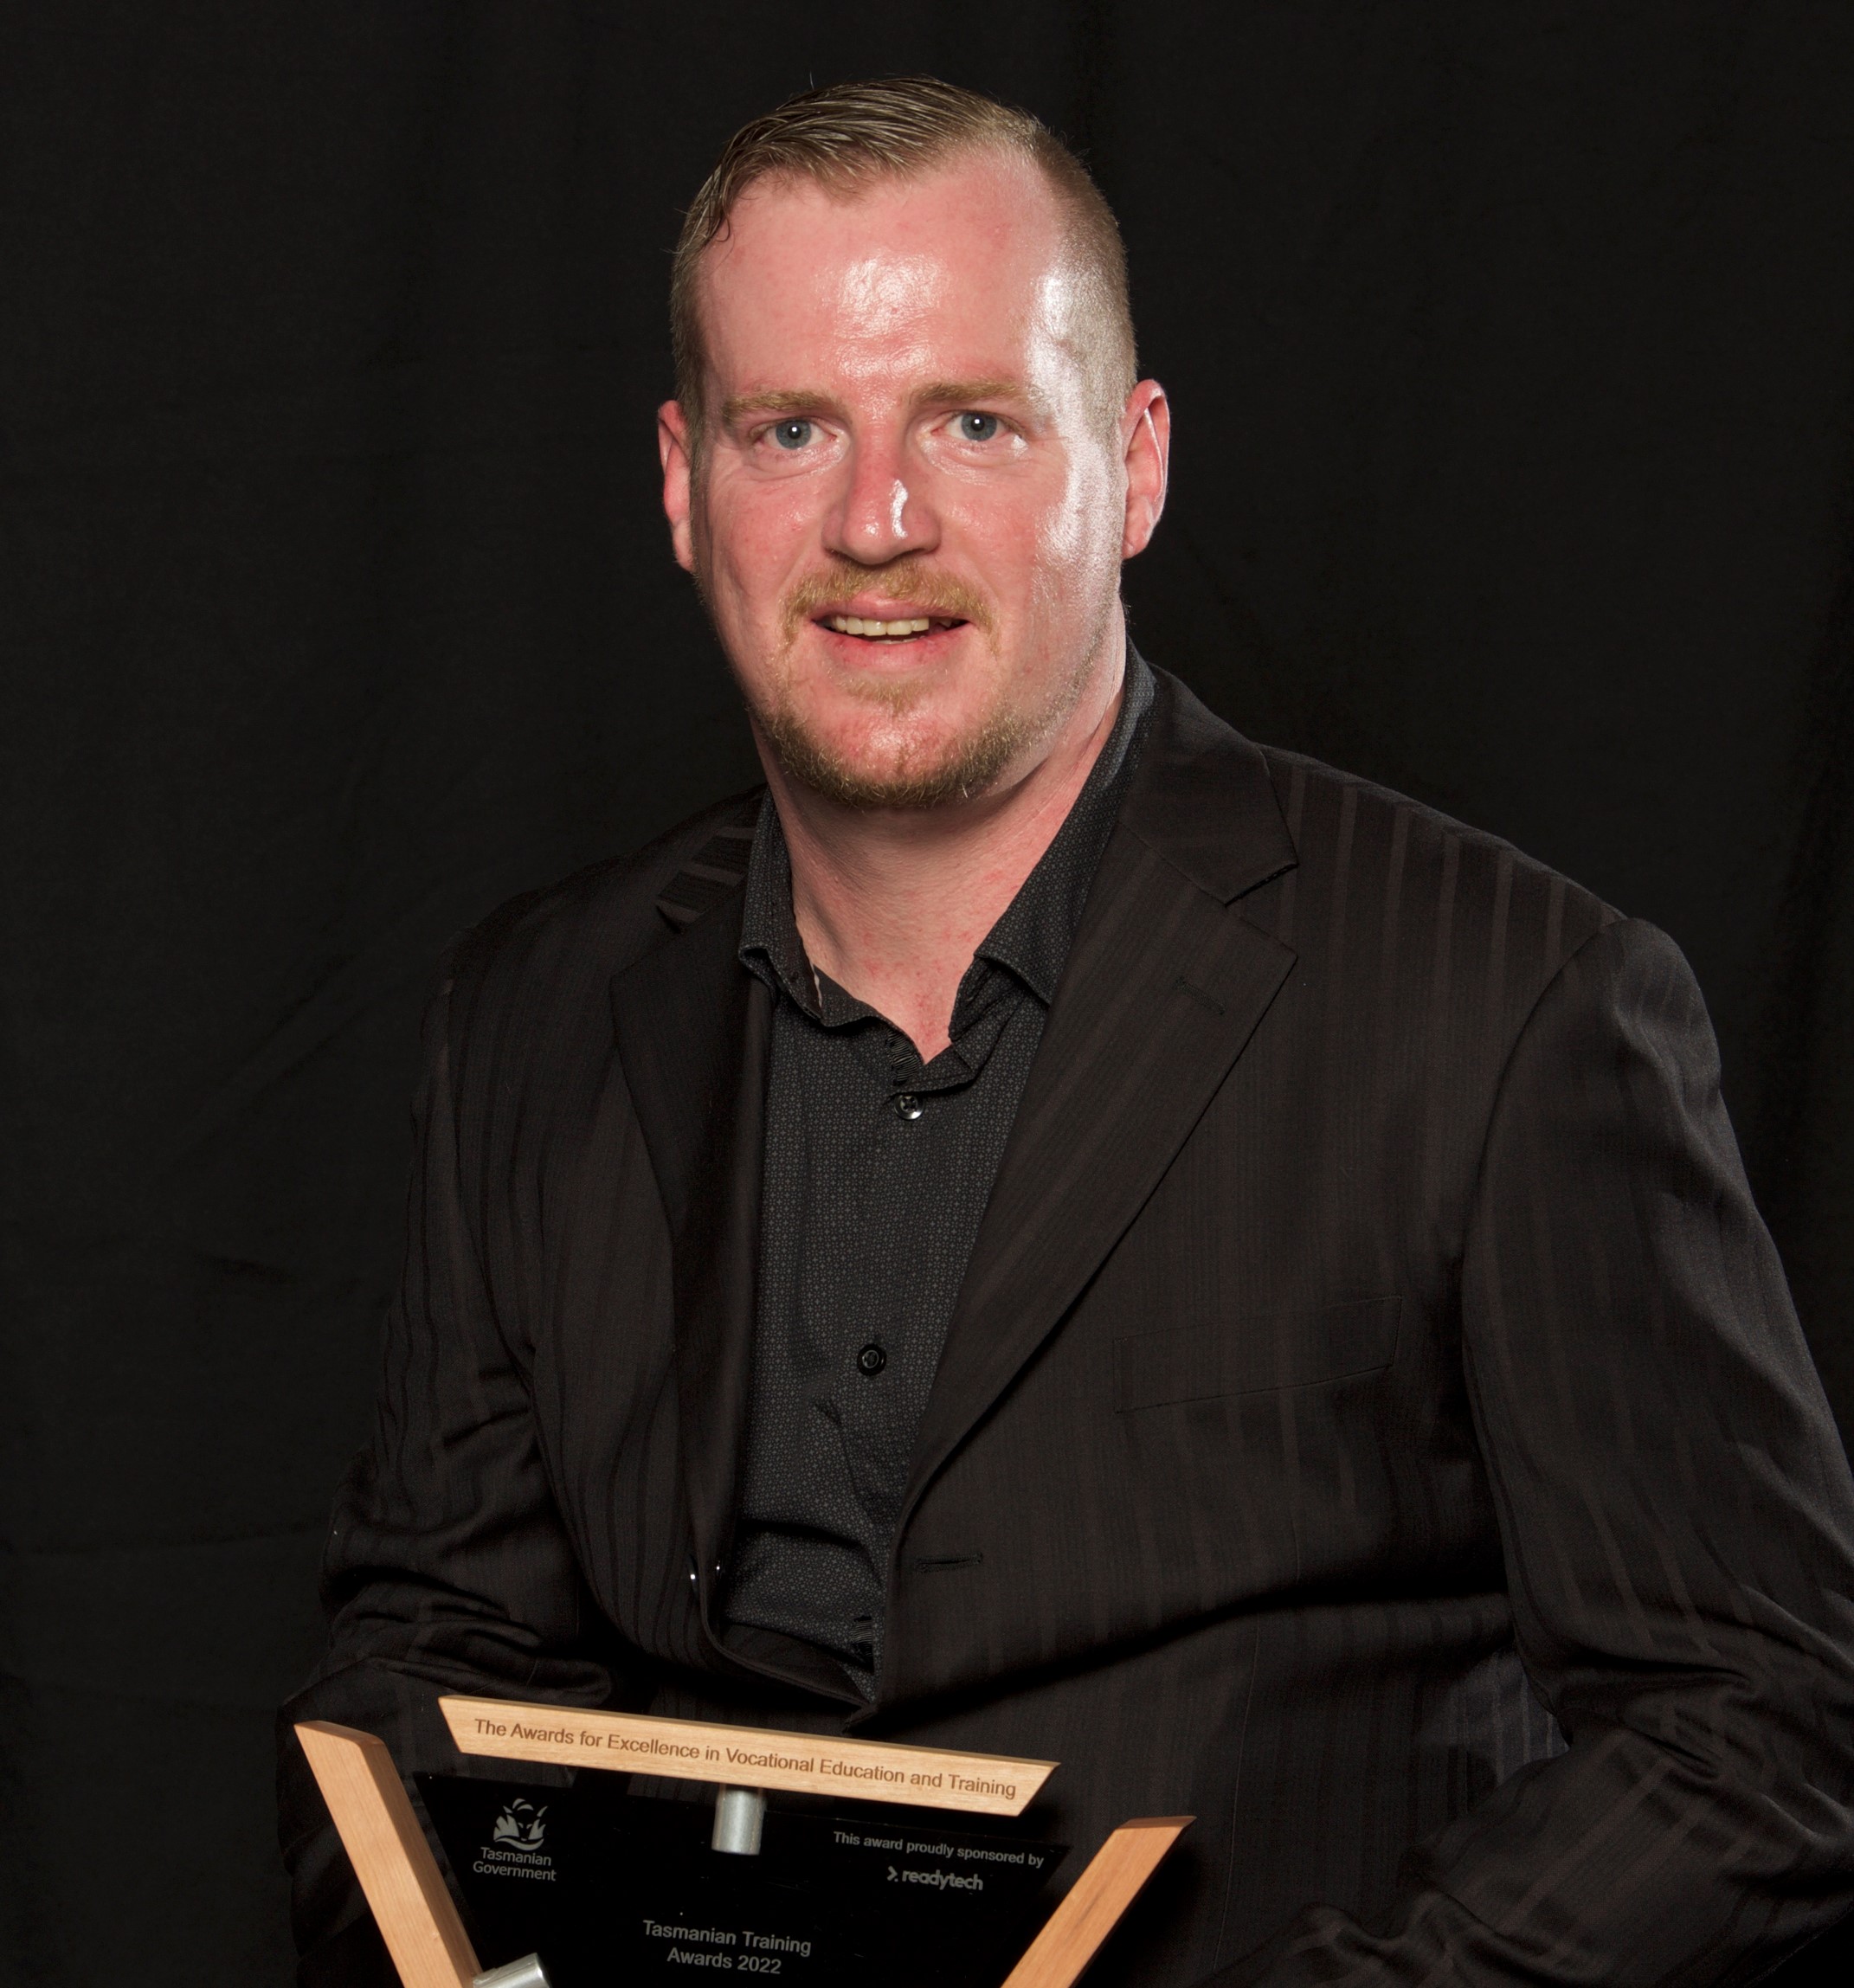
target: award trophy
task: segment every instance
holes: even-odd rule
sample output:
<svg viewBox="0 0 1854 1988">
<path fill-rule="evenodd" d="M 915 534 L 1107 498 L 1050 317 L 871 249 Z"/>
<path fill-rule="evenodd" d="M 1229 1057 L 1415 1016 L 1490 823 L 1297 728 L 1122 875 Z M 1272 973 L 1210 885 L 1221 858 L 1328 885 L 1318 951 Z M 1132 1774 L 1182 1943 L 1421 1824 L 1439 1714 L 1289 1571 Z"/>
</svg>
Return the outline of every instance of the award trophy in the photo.
<svg viewBox="0 0 1854 1988">
<path fill-rule="evenodd" d="M 316 1721 L 295 1727 L 404 1988 L 651 1988 L 731 1973 L 785 1988 L 826 1988 L 873 1980 L 898 1988 L 1071 1988 L 1191 1818 L 1136 1819 L 1112 1832 L 1053 1911 L 1045 1892 L 1066 1850 L 1014 1827 L 1057 1763 L 461 1696 L 440 1704 L 460 1753 L 577 1769 L 570 1787 L 422 1774 L 419 1787 L 463 1897 L 453 1899 L 384 1743 L 373 1735 Z M 712 1784 L 715 1804 L 630 1795 L 617 1777 L 633 1774 Z M 768 1792 L 808 1798 L 768 1808 Z"/>
</svg>

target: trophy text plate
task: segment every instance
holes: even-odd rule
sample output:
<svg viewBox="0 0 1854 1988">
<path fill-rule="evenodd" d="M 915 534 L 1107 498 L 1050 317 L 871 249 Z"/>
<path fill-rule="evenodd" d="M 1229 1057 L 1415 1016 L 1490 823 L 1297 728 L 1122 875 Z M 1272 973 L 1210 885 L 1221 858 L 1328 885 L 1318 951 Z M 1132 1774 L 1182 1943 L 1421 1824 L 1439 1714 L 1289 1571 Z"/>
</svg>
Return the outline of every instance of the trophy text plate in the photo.
<svg viewBox="0 0 1854 1988">
<path fill-rule="evenodd" d="M 1065 1850 L 1027 1834 L 947 1830 L 943 1816 L 850 1816 L 769 1810 L 758 1856 L 726 1856 L 710 1848 L 711 1805 L 629 1796 L 600 1775 L 563 1788 L 422 1774 L 417 1784 L 454 1868 L 486 1967 L 538 1951 L 557 1988 L 691 1983 L 714 1977 L 802 1988 L 880 1981 L 885 1988 L 997 1988 L 1049 1911 L 1044 1887 Z"/>
</svg>

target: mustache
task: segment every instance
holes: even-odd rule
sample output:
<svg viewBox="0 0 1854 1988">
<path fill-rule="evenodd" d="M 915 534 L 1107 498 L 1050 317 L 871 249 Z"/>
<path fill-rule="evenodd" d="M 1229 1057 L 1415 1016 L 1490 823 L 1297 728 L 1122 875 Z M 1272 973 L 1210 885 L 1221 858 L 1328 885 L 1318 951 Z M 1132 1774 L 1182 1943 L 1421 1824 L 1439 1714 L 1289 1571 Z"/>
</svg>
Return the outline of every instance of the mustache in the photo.
<svg viewBox="0 0 1854 1988">
<path fill-rule="evenodd" d="M 844 559 L 802 577 L 789 591 L 783 604 L 786 632 L 789 641 L 826 604 L 853 595 L 879 581 L 883 592 L 895 596 L 918 612 L 957 618 L 988 633 L 995 621 L 988 599 L 956 576 L 937 569 L 921 556 L 908 555 L 879 569 L 866 568 Z"/>
</svg>

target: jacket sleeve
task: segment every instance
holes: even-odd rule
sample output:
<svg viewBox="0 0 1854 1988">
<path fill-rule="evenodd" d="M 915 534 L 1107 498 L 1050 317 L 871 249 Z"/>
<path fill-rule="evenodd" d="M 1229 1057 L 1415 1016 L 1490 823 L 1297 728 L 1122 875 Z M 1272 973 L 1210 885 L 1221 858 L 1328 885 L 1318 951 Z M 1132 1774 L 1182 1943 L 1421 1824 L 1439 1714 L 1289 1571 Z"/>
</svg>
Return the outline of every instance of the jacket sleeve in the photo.
<svg viewBox="0 0 1854 1988">
<path fill-rule="evenodd" d="M 1652 927 L 1623 921 L 1592 936 L 1548 986 L 1512 1048 L 1491 1114 L 1460 1273 L 1462 1341 L 1467 1385 L 1497 1510 L 1519 1654 L 1569 1750 L 1516 1772 L 1477 1807 L 1408 1854 L 1395 1910 L 1376 1926 L 1316 1910 L 1224 1979 L 1291 1984 L 1687 1985 L 1748 1981 L 1842 1916 L 1854 1895 L 1854 1490 L 1770 1240 L 1754 1207 L 1719 1091 L 1716 1051 L 1698 988 L 1675 945 Z"/>
<path fill-rule="evenodd" d="M 292 1727 L 317 1717 L 373 1731 L 386 1740 L 402 1773 L 457 1767 L 435 1700 L 447 1690 L 597 1706 L 613 1695 L 613 1672 L 587 1650 L 594 1612 L 550 1490 L 536 1438 L 525 1371 L 499 1325 L 467 1210 L 454 1093 L 454 987 L 448 978 L 426 1018 L 426 1069 L 415 1111 L 415 1158 L 403 1277 L 389 1318 L 375 1431 L 339 1492 L 324 1561 L 324 1597 L 333 1626 L 325 1661 L 280 1716 L 280 1820 L 305 1983 L 372 1980 L 385 1958 Z"/>
</svg>

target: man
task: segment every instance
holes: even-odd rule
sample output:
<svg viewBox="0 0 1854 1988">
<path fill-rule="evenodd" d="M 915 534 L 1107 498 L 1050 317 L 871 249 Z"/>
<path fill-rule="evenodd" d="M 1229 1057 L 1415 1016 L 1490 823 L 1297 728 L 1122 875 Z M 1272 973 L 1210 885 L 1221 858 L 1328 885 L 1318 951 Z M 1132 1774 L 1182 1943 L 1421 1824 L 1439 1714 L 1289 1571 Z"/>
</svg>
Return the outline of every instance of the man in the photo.
<svg viewBox="0 0 1854 1988">
<path fill-rule="evenodd" d="M 1737 1982 L 1797 1949 L 1854 1900 L 1854 1491 L 1725 1122 L 1702 1000 L 1672 944 L 1497 841 L 1353 778 L 1243 740 L 1128 647 L 1117 574 L 1154 531 L 1166 487 L 1167 401 L 1136 373 L 1118 237 L 1081 168 L 1029 119 L 922 79 L 814 92 L 738 134 L 692 210 L 674 274 L 679 396 L 660 410 L 666 513 L 740 681 L 768 781 L 647 849 L 505 908 L 457 947 L 431 1020 L 412 1238 L 375 1440 L 344 1490 L 328 1553 L 332 1654 L 290 1711 L 379 1730 L 405 1770 L 455 1764 L 431 1707 L 446 1689 L 1057 1758 L 1049 1822 L 1082 1858 L 1129 1815 L 1190 1811 L 1197 1824 L 1099 1964 L 1099 1978 L 1149 1984 Z M 308 1979 L 360 1979 L 370 1933 L 317 1798 L 285 1739 L 286 1820 Z"/>
</svg>

